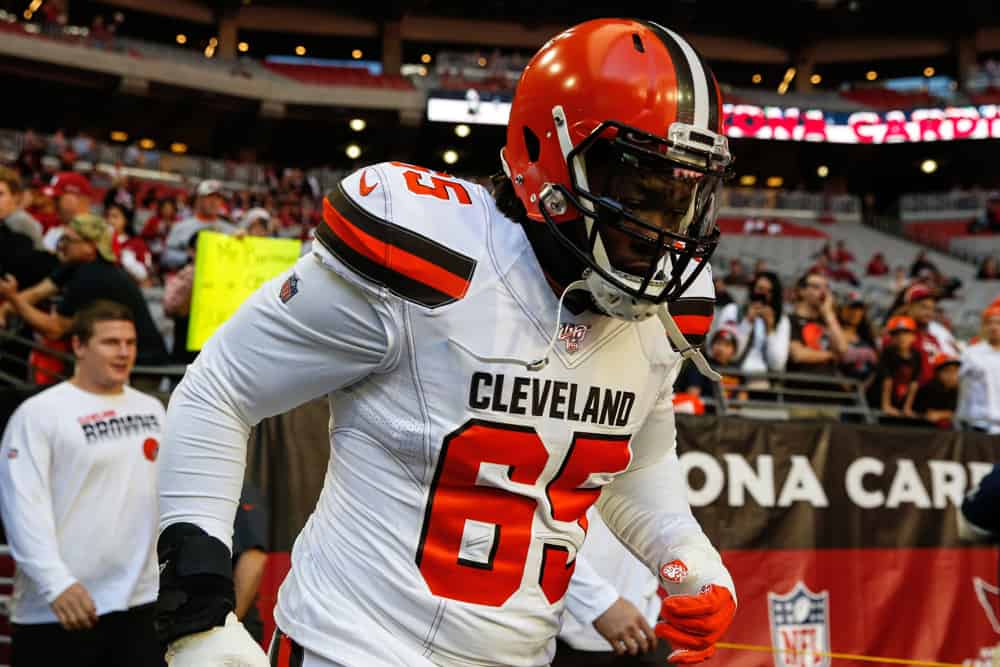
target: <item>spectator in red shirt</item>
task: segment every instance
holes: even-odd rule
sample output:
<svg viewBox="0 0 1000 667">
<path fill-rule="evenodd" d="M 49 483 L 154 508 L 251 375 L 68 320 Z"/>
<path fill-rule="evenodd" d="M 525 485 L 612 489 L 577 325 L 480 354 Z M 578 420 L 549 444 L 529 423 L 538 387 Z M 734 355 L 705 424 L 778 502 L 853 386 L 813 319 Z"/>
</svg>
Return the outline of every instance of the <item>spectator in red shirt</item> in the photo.
<svg viewBox="0 0 1000 667">
<path fill-rule="evenodd" d="M 889 274 L 889 266 L 886 262 L 883 253 L 879 252 L 874 253 L 869 262 L 866 269 L 866 274 L 869 276 L 883 276 Z"/>
<path fill-rule="evenodd" d="M 847 249 L 845 241 L 839 240 L 836 244 L 836 249 L 833 254 L 833 261 L 838 264 L 844 264 L 853 262 L 855 259 L 854 255 Z"/>
<path fill-rule="evenodd" d="M 934 375 L 933 360 L 942 353 L 958 357 L 959 351 L 953 336 L 945 327 L 936 321 L 936 307 L 938 299 L 935 291 L 923 284 L 916 284 L 907 289 L 903 297 L 904 307 L 900 313 L 910 316 L 916 322 L 917 332 L 915 347 L 921 359 L 921 369 L 918 380 L 920 386 L 930 382 Z"/>
<path fill-rule="evenodd" d="M 134 213 L 132 209 L 121 203 L 113 202 L 106 208 L 106 219 L 114 231 L 113 242 L 113 249 L 121 265 L 135 282 L 141 286 L 151 286 L 153 282 L 154 268 L 152 255 L 144 240 L 134 234 Z"/>
<path fill-rule="evenodd" d="M 917 336 L 917 325 L 913 318 L 906 316 L 897 316 L 890 319 L 886 331 L 890 341 L 884 349 L 868 396 L 870 405 L 877 405 L 882 412 L 890 416 L 897 417 L 902 416 L 913 417 L 913 403 L 918 387 L 917 381 L 921 368 L 921 358 L 915 347 Z"/>
<path fill-rule="evenodd" d="M 156 213 L 147 220 L 139 235 L 145 240 L 151 252 L 158 256 L 162 253 L 165 246 L 165 240 L 170 230 L 179 217 L 175 200 L 167 195 L 158 200 L 156 207 Z"/>
</svg>

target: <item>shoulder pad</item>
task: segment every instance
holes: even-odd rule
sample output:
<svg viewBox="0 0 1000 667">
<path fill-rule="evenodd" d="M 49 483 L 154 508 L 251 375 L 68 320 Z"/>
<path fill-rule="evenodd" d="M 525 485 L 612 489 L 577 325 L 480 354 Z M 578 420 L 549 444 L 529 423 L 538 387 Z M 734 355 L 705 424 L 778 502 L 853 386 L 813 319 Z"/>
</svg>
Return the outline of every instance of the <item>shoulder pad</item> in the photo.
<svg viewBox="0 0 1000 667">
<path fill-rule="evenodd" d="M 323 200 L 323 222 L 316 230 L 316 239 L 338 259 L 361 277 L 408 301 L 430 308 L 440 307 L 463 298 L 469 289 L 476 266 L 485 252 L 488 214 L 480 187 L 425 168 L 394 162 L 366 167 L 346 177 Z"/>
</svg>

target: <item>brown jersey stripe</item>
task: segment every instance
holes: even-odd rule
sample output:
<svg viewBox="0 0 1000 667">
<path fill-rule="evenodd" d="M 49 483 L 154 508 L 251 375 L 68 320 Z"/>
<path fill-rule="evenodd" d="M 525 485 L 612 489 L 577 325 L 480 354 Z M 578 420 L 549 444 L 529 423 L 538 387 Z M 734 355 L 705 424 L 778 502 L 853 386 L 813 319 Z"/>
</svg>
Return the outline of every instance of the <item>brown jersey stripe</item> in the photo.
<svg viewBox="0 0 1000 667">
<path fill-rule="evenodd" d="M 342 190 L 342 185 L 327 195 L 326 200 L 341 216 L 353 226 L 373 238 L 404 251 L 429 263 L 435 265 L 467 282 L 470 280 L 476 264 L 474 260 L 413 231 L 380 218 L 364 209 Z"/>
<path fill-rule="evenodd" d="M 317 227 L 316 238 L 321 244 L 360 275 L 405 299 L 430 308 L 438 307 L 462 298 L 467 290 L 469 282 L 433 264 L 373 237 L 355 227 L 335 209 L 328 201 L 324 201 L 324 224 Z"/>
</svg>

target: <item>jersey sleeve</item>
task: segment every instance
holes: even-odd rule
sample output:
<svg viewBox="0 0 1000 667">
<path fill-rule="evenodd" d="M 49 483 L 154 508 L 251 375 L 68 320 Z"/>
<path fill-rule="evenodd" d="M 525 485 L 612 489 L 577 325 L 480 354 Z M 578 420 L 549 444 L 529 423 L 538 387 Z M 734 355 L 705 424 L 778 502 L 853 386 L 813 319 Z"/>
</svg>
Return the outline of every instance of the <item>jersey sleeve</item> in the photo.
<svg viewBox="0 0 1000 667">
<path fill-rule="evenodd" d="M 719 556 L 691 512 L 686 493 L 686 484 L 676 451 L 676 434 L 670 385 L 668 381 L 651 414 L 633 440 L 633 465 L 603 489 L 597 505 L 602 517 L 609 528 L 627 548 L 659 578 L 659 570 L 669 554 L 692 554 L 691 561 L 697 561 L 698 575 L 691 579 L 691 593 L 707 583 L 723 585 L 736 595 L 733 583 Z M 671 594 L 690 592 L 686 590 L 671 590 Z"/>
<path fill-rule="evenodd" d="M 23 406 L 14 413 L 4 433 L 0 454 L 0 508 L 9 543 L 18 568 L 36 585 L 49 604 L 76 581 L 60 555 L 52 503 L 50 472 L 53 442 L 41 415 L 33 415 L 30 403 Z"/>
<path fill-rule="evenodd" d="M 345 270 L 337 271 L 353 282 L 362 281 L 364 286 L 427 308 L 438 308 L 462 299 L 468 292 L 477 263 L 478 252 L 484 245 L 470 220 L 483 215 L 480 194 L 459 181 L 420 167 L 398 163 L 381 163 L 360 170 L 342 180 L 323 200 L 323 222 L 316 228 L 316 239 Z"/>
<path fill-rule="evenodd" d="M 267 417 L 282 413 L 305 402 L 357 382 L 371 374 L 390 371 L 398 356 L 400 324 L 394 306 L 364 293 L 327 268 L 314 254 L 303 256 L 292 269 L 259 288 L 211 338 L 170 398 L 160 466 L 160 531 L 175 523 L 193 523 L 230 547 L 236 510 L 244 476 L 247 437 L 252 426 Z"/>
<path fill-rule="evenodd" d="M 610 608 L 620 597 L 614 586 L 600 576 L 582 553 L 578 553 L 575 561 L 576 565 L 567 590 L 565 611 L 569 613 L 582 625 L 590 625 Z"/>
</svg>

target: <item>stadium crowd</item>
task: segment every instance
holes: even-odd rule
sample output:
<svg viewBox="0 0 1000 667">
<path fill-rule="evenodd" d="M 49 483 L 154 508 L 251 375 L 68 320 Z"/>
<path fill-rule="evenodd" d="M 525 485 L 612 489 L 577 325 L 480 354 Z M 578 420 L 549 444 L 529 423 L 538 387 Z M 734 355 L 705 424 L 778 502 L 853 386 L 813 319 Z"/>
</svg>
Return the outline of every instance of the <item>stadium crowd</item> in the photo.
<svg viewBox="0 0 1000 667">
<path fill-rule="evenodd" d="M 239 236 L 299 238 L 306 249 L 321 218 L 321 187 L 299 168 L 272 172 L 266 188 L 227 189 L 219 180 L 204 180 L 192 188 L 120 176 L 73 171 L 74 164 L 92 159 L 96 144 L 88 135 L 58 132 L 47 140 L 31 134 L 15 164 L 0 168 L 1 269 L 8 276 L 0 281 L 0 321 L 56 351 L 69 352 L 65 338 L 75 312 L 98 298 L 126 303 L 136 314 L 140 365 L 189 364 L 196 355 L 185 348 L 198 232 L 208 230 Z M 941 273 L 923 251 L 917 254 L 908 270 L 876 250 L 865 265 L 865 276 L 887 276 L 897 297 L 886 319 L 873 322 L 852 266 L 857 266 L 855 255 L 844 241 L 826 245 L 811 258 L 812 265 L 790 287 L 761 260 L 749 272 L 737 258 L 731 261 L 727 275 L 716 279 L 716 314 L 704 350 L 714 365 L 728 369 L 721 388 L 687 367 L 675 386 L 681 401 L 695 411 L 712 410 L 715 398 L 773 400 L 772 382 L 760 373 L 794 373 L 861 381 L 869 408 L 888 418 L 949 428 L 954 427 L 963 361 L 978 341 L 957 341 L 938 302 L 955 296 L 959 282 Z M 36 349 L 29 354 L 34 381 L 43 384 L 55 382 L 66 364 Z M 1000 431 L 1000 408 L 989 408 L 990 398 L 965 392 L 977 406 L 967 408 L 990 416 L 968 420 L 968 426 Z M 831 386 L 788 380 L 784 386 L 800 390 L 794 402 L 837 402 L 807 395 Z M 162 288 L 160 306 L 151 310 L 142 294 Z M 136 149 L 129 161 L 156 160 Z M 746 298 L 733 300 L 732 288 L 746 289 Z M 993 307 L 984 311 L 984 325 L 998 313 Z M 838 298 L 832 285 L 850 288 Z"/>
</svg>

